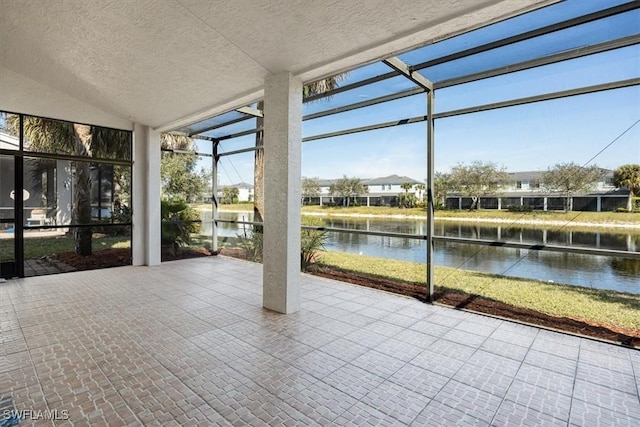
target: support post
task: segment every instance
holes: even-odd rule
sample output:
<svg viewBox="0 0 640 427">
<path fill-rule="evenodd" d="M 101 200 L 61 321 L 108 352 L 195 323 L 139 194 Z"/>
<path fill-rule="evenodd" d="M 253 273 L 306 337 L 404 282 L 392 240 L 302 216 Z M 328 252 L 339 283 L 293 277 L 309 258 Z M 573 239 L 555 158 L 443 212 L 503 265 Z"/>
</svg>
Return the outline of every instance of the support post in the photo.
<svg viewBox="0 0 640 427">
<path fill-rule="evenodd" d="M 218 173 L 218 163 L 219 159 L 218 152 L 218 141 L 213 141 L 212 172 L 212 241 L 211 250 L 212 254 L 217 255 L 218 253 L 218 226 L 216 221 L 218 214 L 218 181 L 217 177 Z"/>
<path fill-rule="evenodd" d="M 302 83 L 287 71 L 267 78 L 265 82 L 264 111 L 264 205 L 263 268 L 263 306 L 268 309 L 285 314 L 294 313 L 300 309 L 300 286 L 301 192 L 301 142 L 302 108 Z"/>
<path fill-rule="evenodd" d="M 161 216 L 160 203 L 161 193 L 160 162 L 161 156 L 160 133 L 140 124 L 135 124 L 133 137 L 134 145 L 133 187 L 132 196 L 132 247 L 133 265 L 158 265 L 161 261 Z"/>
<path fill-rule="evenodd" d="M 427 196 L 427 208 L 426 233 L 427 237 L 426 244 L 426 280 L 428 301 L 432 303 L 434 298 L 434 271 L 433 260 L 434 242 L 433 238 L 434 230 L 434 216 L 435 212 L 434 195 L 434 121 L 433 117 L 434 109 L 434 94 L 432 90 L 427 91 Z"/>
</svg>

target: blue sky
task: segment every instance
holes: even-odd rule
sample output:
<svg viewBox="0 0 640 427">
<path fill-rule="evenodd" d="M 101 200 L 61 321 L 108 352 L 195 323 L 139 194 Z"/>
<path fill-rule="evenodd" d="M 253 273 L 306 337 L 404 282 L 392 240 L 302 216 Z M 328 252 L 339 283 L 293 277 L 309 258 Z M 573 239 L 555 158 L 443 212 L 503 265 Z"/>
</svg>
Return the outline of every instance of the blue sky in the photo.
<svg viewBox="0 0 640 427">
<path fill-rule="evenodd" d="M 440 119 L 435 122 L 436 171 L 446 172 L 457 163 L 467 163 L 477 160 L 494 162 L 510 171 L 544 170 L 559 162 L 574 162 L 584 164 L 597 155 L 590 163 L 612 169 L 626 163 L 640 163 L 640 123 L 633 126 L 640 118 L 640 86 L 625 88 Z M 640 77 L 640 46 L 636 45 L 572 60 L 437 90 L 435 108 L 439 112 L 621 80 Z M 336 178 L 344 175 L 368 178 L 397 174 L 420 180 L 426 177 L 426 123 L 418 123 L 303 143 L 302 176 Z M 469 60 L 425 69 L 422 74 L 433 80 L 454 76 L 524 59 L 526 55 L 547 54 L 637 33 L 638 13 L 618 16 L 605 23 L 594 23 L 573 29 L 559 41 L 556 34 L 545 40 L 526 41 L 527 45 L 516 46 L 501 53 L 489 52 Z M 426 96 L 420 94 L 398 100 L 323 118 L 303 122 L 303 137 L 367 125 L 426 115 Z M 304 115 L 412 88 L 411 82 L 399 76 L 375 84 L 339 94 L 330 99 L 304 105 Z M 253 182 L 253 152 L 222 158 L 221 163 L 220 183 Z M 390 71 L 384 64 L 376 63 L 351 72 L 343 84 Z M 252 146 L 255 137 L 249 136 L 223 142 L 222 149 L 229 150 Z M 492 34 L 484 33 L 466 41 L 453 39 L 434 45 L 439 49 L 447 49 L 446 44 L 483 42 Z M 425 48 L 400 57 L 413 63 L 433 52 Z M 565 15 L 579 7 L 594 7 L 594 3 L 573 1 L 562 5 Z M 516 21 L 500 28 L 506 33 L 522 23 Z M 602 153 L 597 153 L 632 126 L 630 130 Z M 546 23 L 553 10 L 548 8 Z M 247 121 L 243 126 L 251 127 Z"/>
<path fill-rule="evenodd" d="M 508 171 L 542 170 L 561 162 L 573 162 L 584 164 L 627 129 L 640 119 L 640 87 L 626 88 L 436 120 L 435 128 L 436 154 L 436 171 L 446 172 L 458 162 L 467 163 L 475 160 L 490 161 L 506 167 Z M 368 178 L 393 174 L 405 175 L 421 181 L 426 175 L 426 123 L 419 123 L 303 143 L 302 176 L 334 178 L 344 175 Z M 313 129 L 326 132 L 339 129 L 350 122 L 356 127 L 366 122 L 373 123 L 394 120 L 400 110 L 407 118 L 424 114 L 424 95 L 406 99 L 401 109 L 394 105 L 380 106 L 376 111 L 353 114 L 351 120 L 344 118 L 329 126 Z M 640 123 L 636 125 L 590 163 L 612 169 L 624 163 L 640 163 Z M 249 153 L 222 158 L 220 180 L 223 185 L 240 181 L 253 182 L 253 154 Z M 228 141 L 224 147 L 247 146 L 253 144 L 253 137 L 245 137 L 243 141 Z"/>
</svg>

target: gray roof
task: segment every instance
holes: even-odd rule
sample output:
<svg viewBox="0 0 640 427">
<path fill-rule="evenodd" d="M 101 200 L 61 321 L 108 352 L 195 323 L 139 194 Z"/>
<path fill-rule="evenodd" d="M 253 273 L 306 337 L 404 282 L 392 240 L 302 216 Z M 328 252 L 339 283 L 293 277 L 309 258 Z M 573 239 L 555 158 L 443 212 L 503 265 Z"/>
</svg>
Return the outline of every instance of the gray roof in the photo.
<svg viewBox="0 0 640 427">
<path fill-rule="evenodd" d="M 511 180 L 518 181 L 525 181 L 542 180 L 543 175 L 545 171 L 520 171 L 518 172 L 512 172 L 508 173 Z"/>
<path fill-rule="evenodd" d="M 399 185 L 403 183 L 420 184 L 424 184 L 423 182 L 417 181 L 415 179 L 405 176 L 391 175 L 389 176 L 370 179 L 361 179 L 363 185 L 369 185 Z M 317 179 L 319 187 L 328 187 L 333 184 L 338 180 L 336 179 Z"/>
<path fill-rule="evenodd" d="M 546 171 L 520 171 L 516 172 L 509 172 L 508 174 L 511 180 L 518 181 L 530 181 L 537 180 L 542 181 L 543 176 Z M 609 177 L 613 177 L 613 171 L 608 169 L 602 169 L 603 173 L 603 178 Z"/>
<path fill-rule="evenodd" d="M 399 185 L 404 183 L 419 184 L 423 184 L 423 182 L 418 181 L 412 178 L 404 176 L 392 175 L 384 177 L 376 178 L 362 181 L 364 185 L 380 185 L 384 184 L 393 185 Z"/>
<path fill-rule="evenodd" d="M 255 187 L 251 184 L 249 184 L 244 182 L 240 182 L 240 183 L 228 185 L 223 186 L 219 187 L 220 189 L 227 188 L 249 189 L 253 189 Z"/>
</svg>

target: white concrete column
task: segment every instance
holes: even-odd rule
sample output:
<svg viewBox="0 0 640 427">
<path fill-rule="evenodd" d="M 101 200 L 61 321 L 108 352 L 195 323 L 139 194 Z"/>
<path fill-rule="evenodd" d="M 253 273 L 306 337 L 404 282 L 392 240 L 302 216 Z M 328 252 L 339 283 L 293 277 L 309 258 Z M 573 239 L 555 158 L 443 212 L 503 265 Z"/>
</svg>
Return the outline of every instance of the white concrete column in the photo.
<svg viewBox="0 0 640 427">
<path fill-rule="evenodd" d="M 133 136 L 134 150 L 132 205 L 132 221 L 133 225 L 132 240 L 133 265 L 157 265 L 161 263 L 160 219 L 160 193 L 161 189 L 160 170 L 160 133 L 154 131 L 146 126 L 135 124 Z"/>
<path fill-rule="evenodd" d="M 601 196 L 597 196 L 596 201 L 597 201 L 596 212 L 601 212 L 602 210 L 602 198 Z"/>
<path fill-rule="evenodd" d="M 263 248 L 263 306 L 268 309 L 287 314 L 300 310 L 300 250 L 301 216 L 300 202 L 301 196 L 301 150 L 302 82 L 286 72 L 267 78 L 265 82 L 264 109 L 264 225 Z"/>
</svg>

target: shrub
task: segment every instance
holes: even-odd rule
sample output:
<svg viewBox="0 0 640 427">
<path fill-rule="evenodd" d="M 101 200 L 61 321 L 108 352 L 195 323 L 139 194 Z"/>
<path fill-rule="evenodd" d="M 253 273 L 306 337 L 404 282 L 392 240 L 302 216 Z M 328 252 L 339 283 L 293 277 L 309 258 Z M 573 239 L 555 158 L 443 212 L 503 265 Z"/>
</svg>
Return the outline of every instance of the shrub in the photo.
<svg viewBox="0 0 640 427">
<path fill-rule="evenodd" d="M 318 253 L 321 250 L 326 250 L 324 245 L 328 236 L 326 231 L 303 229 L 301 233 L 301 270 L 306 271 L 314 263 Z M 302 225 L 322 227 L 324 225 L 324 221 L 322 219 L 314 217 L 302 217 Z"/>
<path fill-rule="evenodd" d="M 318 230 L 313 230 L 303 229 L 301 232 L 301 246 L 300 250 L 301 264 L 301 270 L 306 271 L 315 261 L 318 251 L 323 250 L 327 237 L 327 232 Z M 250 231 L 245 230 L 242 234 L 237 234 L 238 244 L 245 254 L 246 259 L 255 262 L 262 262 L 263 258 L 263 234 L 260 226 L 256 226 Z M 323 226 L 324 222 L 321 219 L 313 217 L 303 217 L 302 224 L 312 226 Z"/>
<path fill-rule="evenodd" d="M 131 223 L 132 218 L 130 209 L 126 206 L 121 206 L 119 211 L 114 211 L 111 217 L 91 221 L 97 225 L 92 228 L 92 232 L 106 235 L 107 236 L 122 236 L 130 233 L 130 226 L 111 226 L 113 224 L 124 224 Z M 108 224 L 109 226 L 102 226 Z"/>
<path fill-rule="evenodd" d="M 507 206 L 507 211 L 512 212 L 531 212 L 533 211 L 533 207 L 528 205 L 511 205 Z"/>
<path fill-rule="evenodd" d="M 246 259 L 255 262 L 262 262 L 263 246 L 263 234 L 261 231 L 261 227 L 257 226 L 251 231 L 244 230 L 243 234 L 237 234 L 238 242 L 239 246 L 243 249 Z"/>
<path fill-rule="evenodd" d="M 163 247 L 166 247 L 170 254 L 174 256 L 180 253 L 182 247 L 189 246 L 192 233 L 197 233 L 200 229 L 201 224 L 199 223 L 200 217 L 199 213 L 194 209 L 189 206 L 184 201 L 178 200 L 176 201 L 161 201 L 161 217 L 162 221 L 161 228 L 161 243 Z"/>
</svg>

